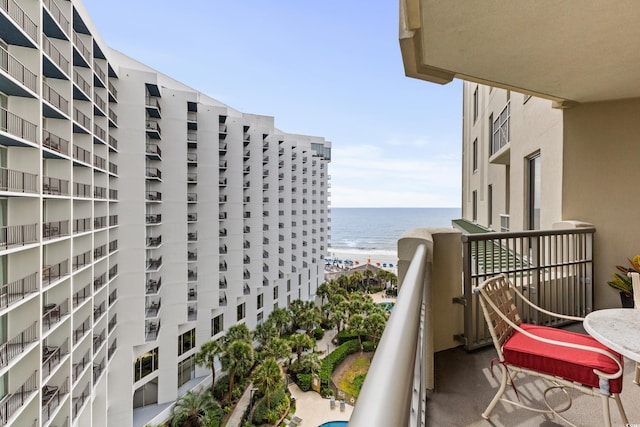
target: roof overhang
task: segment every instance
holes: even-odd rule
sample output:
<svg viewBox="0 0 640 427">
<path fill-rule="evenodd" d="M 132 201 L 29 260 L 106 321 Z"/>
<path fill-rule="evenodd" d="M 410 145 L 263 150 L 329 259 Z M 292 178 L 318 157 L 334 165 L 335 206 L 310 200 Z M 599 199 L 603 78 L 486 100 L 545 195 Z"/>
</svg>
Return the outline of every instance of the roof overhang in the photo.
<svg viewBox="0 0 640 427">
<path fill-rule="evenodd" d="M 557 106 L 568 106 L 576 102 L 591 102 L 640 97 L 640 2 L 633 0 L 595 1 L 573 0 L 522 0 L 500 1 L 478 0 L 400 0 L 400 44 L 406 75 L 435 83 L 444 84 L 456 78 L 513 90 L 557 101 Z"/>
</svg>

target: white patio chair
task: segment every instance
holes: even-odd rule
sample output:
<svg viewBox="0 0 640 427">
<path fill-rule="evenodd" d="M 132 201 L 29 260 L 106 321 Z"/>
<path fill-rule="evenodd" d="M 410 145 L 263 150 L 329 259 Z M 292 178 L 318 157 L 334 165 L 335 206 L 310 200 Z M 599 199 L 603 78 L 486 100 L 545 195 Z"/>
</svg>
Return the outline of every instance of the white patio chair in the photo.
<svg viewBox="0 0 640 427">
<path fill-rule="evenodd" d="M 478 285 L 474 291 L 479 295 L 480 304 L 498 355 L 498 364 L 502 375 L 499 389 L 487 408 L 482 414 L 483 418 L 488 419 L 497 402 L 501 401 L 540 413 L 554 414 L 569 424 L 574 425 L 560 414 L 571 407 L 571 397 L 565 406 L 557 409 L 551 407 L 547 400 L 547 393 L 555 389 L 573 388 L 592 396 L 600 396 L 602 402 L 604 425 L 611 427 L 609 399 L 613 399 L 616 403 L 624 424 L 628 423 L 619 395 L 622 389 L 622 357 L 589 336 L 560 329 L 523 323 L 515 303 L 514 294 L 524 303 L 544 314 L 570 320 L 583 321 L 580 317 L 562 315 L 545 310 L 530 302 L 521 292 L 516 289 L 506 275 L 502 274 Z M 550 386 L 543 392 L 542 399 L 547 409 L 538 409 L 510 400 L 503 396 L 509 383 L 517 391 L 512 379 L 519 373 L 538 377 L 550 382 Z"/>
<path fill-rule="evenodd" d="M 629 272 L 628 275 L 632 280 L 632 285 L 634 300 L 634 305 L 635 309 L 640 309 L 640 274 L 636 272 Z M 634 383 L 640 385 L 640 361 L 636 365 Z"/>
</svg>

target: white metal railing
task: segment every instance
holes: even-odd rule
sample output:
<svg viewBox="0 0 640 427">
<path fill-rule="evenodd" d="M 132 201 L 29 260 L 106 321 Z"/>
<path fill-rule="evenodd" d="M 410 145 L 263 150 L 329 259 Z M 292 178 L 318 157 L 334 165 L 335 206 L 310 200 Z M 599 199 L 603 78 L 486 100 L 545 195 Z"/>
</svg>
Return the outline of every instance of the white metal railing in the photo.
<svg viewBox="0 0 640 427">
<path fill-rule="evenodd" d="M 428 350 L 423 331 L 424 318 L 427 313 L 425 309 L 425 289 L 429 275 L 428 266 L 431 255 L 427 243 L 418 244 L 402 282 L 396 304 L 377 349 L 349 423 L 349 427 L 416 426 L 422 425 L 426 389 L 423 381 L 428 362 L 424 356 Z"/>
</svg>

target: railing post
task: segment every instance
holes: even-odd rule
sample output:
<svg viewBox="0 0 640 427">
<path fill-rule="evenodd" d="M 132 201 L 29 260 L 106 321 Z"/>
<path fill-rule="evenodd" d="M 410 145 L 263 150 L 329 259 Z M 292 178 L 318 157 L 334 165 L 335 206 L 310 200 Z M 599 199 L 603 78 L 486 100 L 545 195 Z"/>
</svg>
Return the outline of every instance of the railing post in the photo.
<svg viewBox="0 0 640 427">
<path fill-rule="evenodd" d="M 531 264 L 534 268 L 534 273 L 532 276 L 533 284 L 530 285 L 534 293 L 533 295 L 529 294 L 530 299 L 535 305 L 540 306 L 540 300 L 542 291 L 541 286 L 541 277 L 544 273 L 540 261 L 540 243 L 541 235 L 529 236 Z M 538 310 L 533 310 L 533 324 L 540 324 L 539 314 Z"/>
</svg>

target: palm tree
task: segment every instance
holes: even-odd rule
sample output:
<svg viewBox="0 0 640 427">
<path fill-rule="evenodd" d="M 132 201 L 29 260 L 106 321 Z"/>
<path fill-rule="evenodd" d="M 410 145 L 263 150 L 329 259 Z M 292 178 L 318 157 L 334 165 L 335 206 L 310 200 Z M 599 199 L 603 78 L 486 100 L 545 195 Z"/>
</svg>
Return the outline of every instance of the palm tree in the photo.
<svg viewBox="0 0 640 427">
<path fill-rule="evenodd" d="M 367 283 L 366 287 L 368 288 L 369 286 L 370 280 L 374 275 L 374 274 L 370 269 L 369 271 L 368 269 L 364 271 L 363 276 L 367 279 Z"/>
<path fill-rule="evenodd" d="M 317 354 L 311 353 L 307 353 L 302 356 L 298 364 L 298 368 L 300 373 L 317 373 L 320 371 L 321 367 L 320 361 Z"/>
<path fill-rule="evenodd" d="M 261 356 L 264 358 L 272 357 L 278 360 L 282 359 L 291 355 L 291 347 L 288 341 L 282 338 L 277 337 L 270 340 L 262 347 Z"/>
<path fill-rule="evenodd" d="M 386 324 L 386 316 L 382 314 L 378 313 L 374 313 L 366 318 L 366 333 L 371 336 L 376 346 L 380 340 L 385 328 Z"/>
<path fill-rule="evenodd" d="M 344 289 L 346 289 L 349 282 L 349 280 L 348 276 L 344 275 L 342 275 L 337 278 L 337 282 L 340 287 Z"/>
<path fill-rule="evenodd" d="M 265 346 L 270 340 L 279 336 L 279 332 L 274 323 L 273 320 L 268 319 L 261 324 L 257 325 L 253 335 L 255 340 L 261 345 L 259 346 Z"/>
<path fill-rule="evenodd" d="M 315 344 L 315 340 L 308 336 L 309 335 L 298 333 L 294 333 L 289 339 L 293 349 L 294 349 L 297 354 L 297 361 L 300 362 L 301 355 L 303 350 L 312 348 Z"/>
<path fill-rule="evenodd" d="M 330 314 L 330 317 L 332 321 L 335 325 L 338 332 L 338 333 L 341 331 L 343 322 L 347 320 L 347 317 L 345 313 L 342 309 L 338 307 L 334 307 L 334 308 Z"/>
<path fill-rule="evenodd" d="M 228 344 L 238 340 L 246 342 L 252 344 L 252 335 L 250 331 L 247 326 L 243 323 L 231 326 L 227 332 L 224 337 L 225 342 Z"/>
<path fill-rule="evenodd" d="M 321 303 L 324 304 L 326 298 L 327 298 L 327 300 L 331 293 L 329 284 L 326 282 L 322 282 L 318 287 L 316 291 L 316 295 L 321 298 Z"/>
<path fill-rule="evenodd" d="M 306 330 L 309 335 L 312 335 L 314 329 L 320 322 L 321 318 L 319 310 L 315 303 L 310 301 L 305 303 L 301 310 L 298 312 L 296 322 L 299 326 Z"/>
<path fill-rule="evenodd" d="M 362 335 L 365 331 L 366 324 L 365 319 L 361 314 L 354 314 L 349 318 L 348 325 L 349 329 L 358 334 L 360 344 L 361 349 L 362 347 Z"/>
<path fill-rule="evenodd" d="M 355 283 L 359 285 L 362 285 L 363 283 L 363 275 L 362 273 L 358 271 L 354 271 L 351 275 L 351 280 Z"/>
<path fill-rule="evenodd" d="M 291 321 L 291 316 L 288 310 L 281 308 L 275 308 L 271 313 L 267 319 L 273 321 L 281 336 L 289 326 Z"/>
<path fill-rule="evenodd" d="M 199 365 L 211 369 L 212 375 L 211 393 L 214 394 L 215 382 L 215 359 L 220 357 L 224 352 L 225 350 L 223 343 L 219 340 L 212 340 L 203 344 L 200 349 L 195 355 L 195 362 Z"/>
<path fill-rule="evenodd" d="M 252 378 L 253 383 L 258 389 L 265 396 L 267 408 L 270 410 L 270 398 L 271 394 L 283 386 L 283 374 L 275 358 L 271 357 L 267 357 L 261 364 L 257 366 L 253 373 Z"/>
<path fill-rule="evenodd" d="M 190 391 L 178 399 L 172 411 L 171 422 L 171 427 L 197 427 L 206 426 L 202 422 L 203 417 L 207 416 L 206 414 L 210 413 L 218 414 L 218 422 L 221 420 L 222 410 L 219 404 L 207 390 L 197 391 L 198 392 Z M 211 424 L 206 424 L 207 427 Z"/>
<path fill-rule="evenodd" d="M 250 370 L 253 365 L 254 359 L 253 349 L 251 345 L 245 341 L 241 340 L 236 340 L 229 343 L 226 350 L 221 359 L 223 369 L 228 370 L 229 380 L 229 393 L 233 392 L 234 379 L 236 375 L 244 375 Z"/>
</svg>

